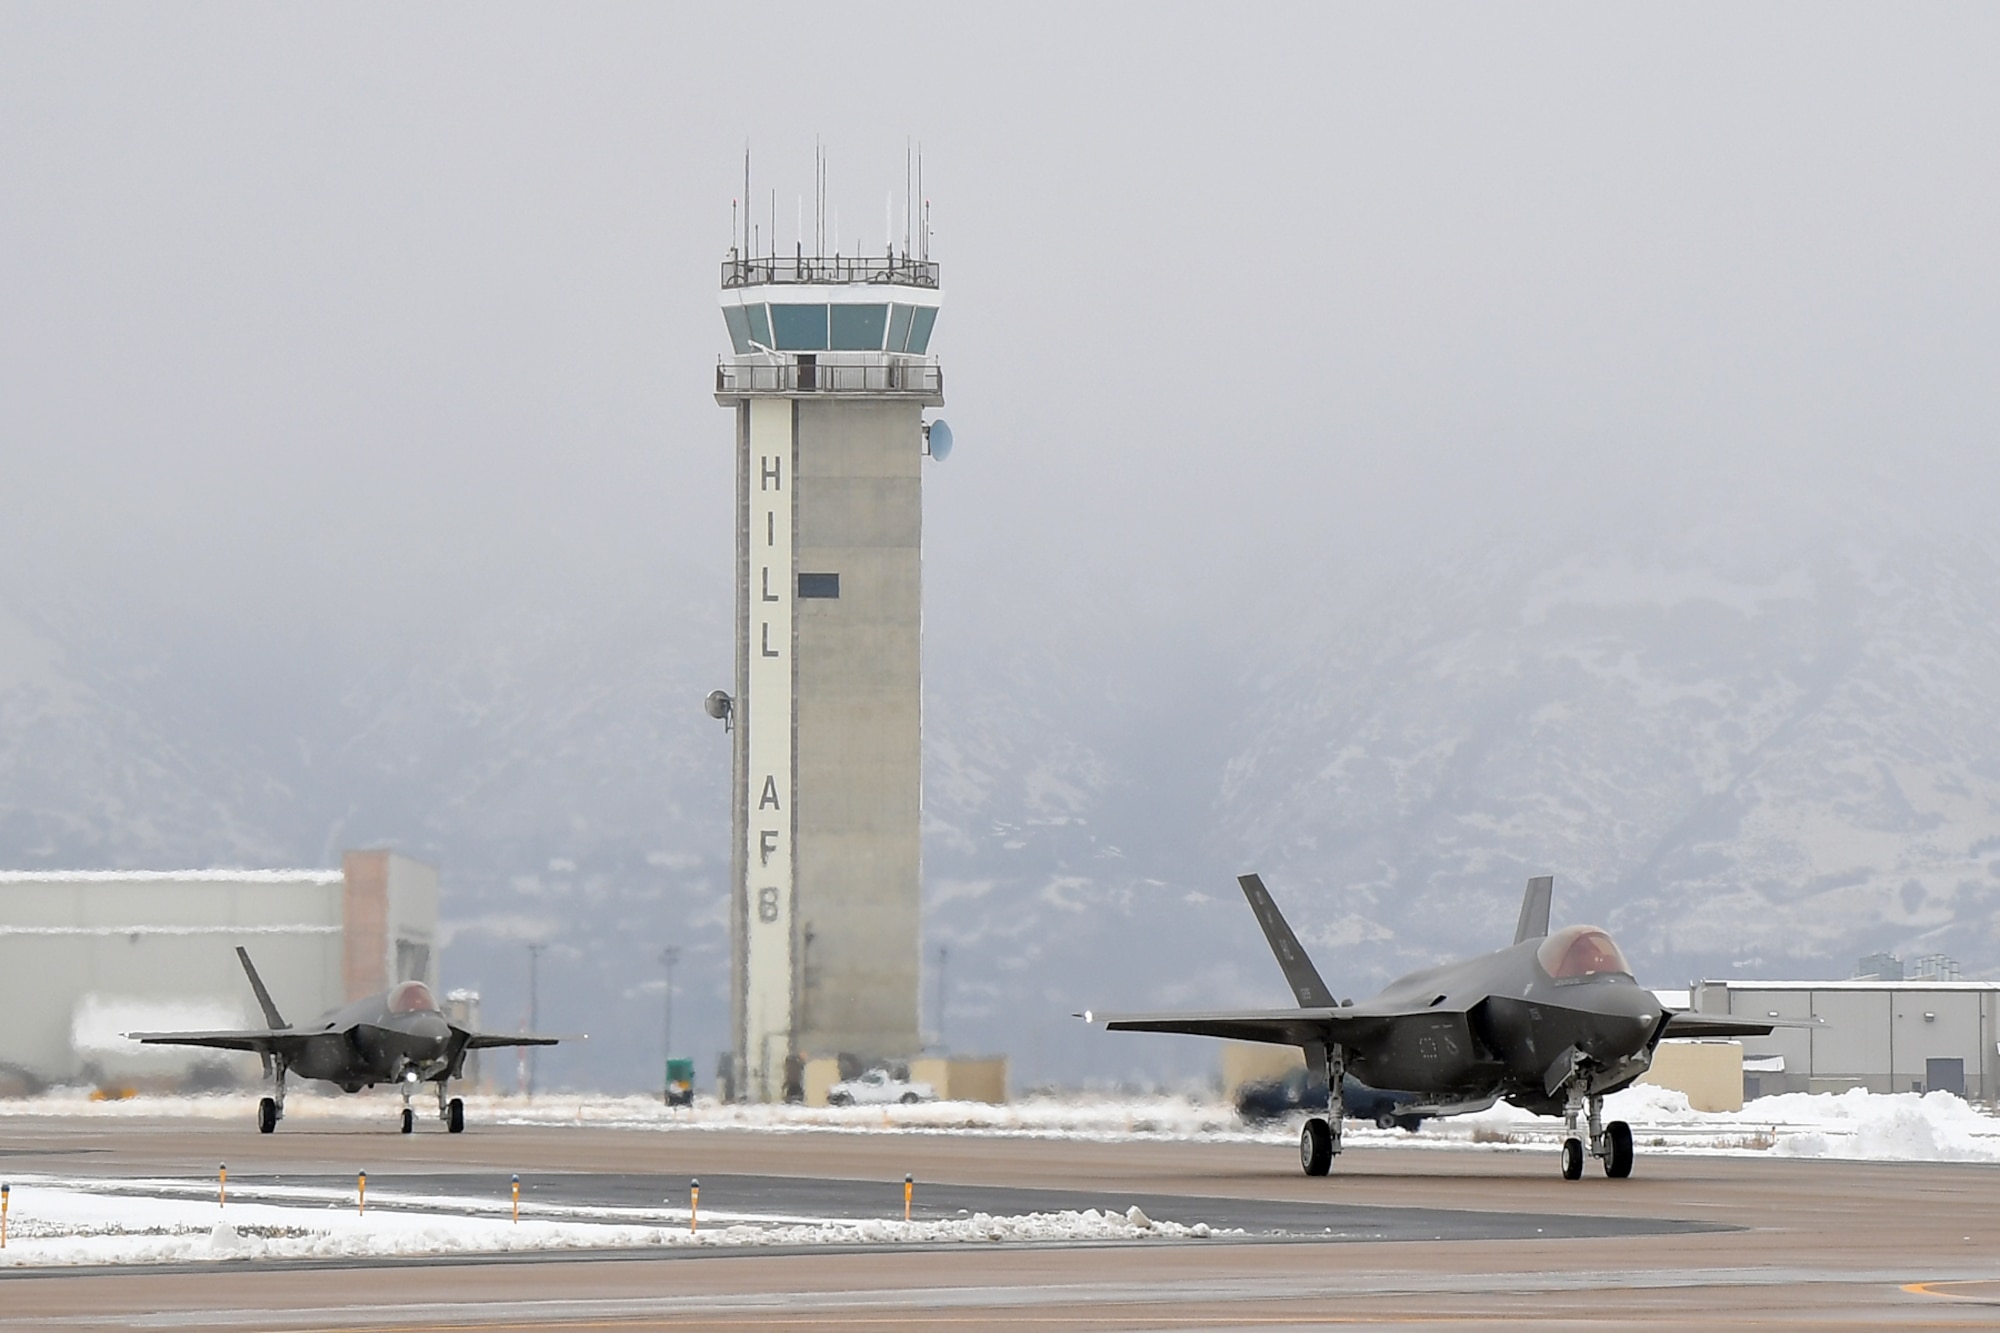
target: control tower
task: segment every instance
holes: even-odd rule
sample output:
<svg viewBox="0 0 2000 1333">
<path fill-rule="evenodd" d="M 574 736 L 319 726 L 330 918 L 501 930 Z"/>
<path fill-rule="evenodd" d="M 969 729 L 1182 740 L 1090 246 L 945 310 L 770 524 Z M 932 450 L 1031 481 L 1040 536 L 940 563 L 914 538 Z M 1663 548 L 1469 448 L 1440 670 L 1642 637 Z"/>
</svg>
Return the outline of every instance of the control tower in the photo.
<svg viewBox="0 0 2000 1333">
<path fill-rule="evenodd" d="M 734 248 L 722 265 L 720 303 L 732 349 L 716 366 L 716 399 L 734 412 L 737 486 L 737 621 L 735 696 L 717 701 L 733 718 L 732 1096 L 772 1102 L 798 1095 L 802 1060 L 844 1054 L 869 1062 L 907 1058 L 919 1052 L 921 720 L 921 462 L 932 445 L 922 410 L 943 404 L 941 367 L 928 351 L 940 301 L 938 266 L 920 255 L 806 257 L 802 244 L 794 255 L 754 257 Z"/>
</svg>

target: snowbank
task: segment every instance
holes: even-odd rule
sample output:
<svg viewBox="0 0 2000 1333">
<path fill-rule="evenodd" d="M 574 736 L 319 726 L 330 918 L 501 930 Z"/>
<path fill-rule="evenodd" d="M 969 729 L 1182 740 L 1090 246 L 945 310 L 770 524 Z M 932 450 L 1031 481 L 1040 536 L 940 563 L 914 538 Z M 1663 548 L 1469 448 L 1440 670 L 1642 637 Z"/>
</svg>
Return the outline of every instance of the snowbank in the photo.
<svg viewBox="0 0 2000 1333">
<path fill-rule="evenodd" d="M 744 1220 L 742 1213 L 717 1217 L 690 1231 L 685 1210 L 649 1224 L 522 1219 L 478 1215 L 494 1211 L 493 1200 L 438 1200 L 435 1212 L 389 1208 L 372 1196 L 370 1211 L 360 1214 L 352 1197 L 314 1207 L 237 1200 L 221 1207 L 213 1200 L 108 1193 L 71 1180 L 17 1177 L 12 1188 L 7 1248 L 0 1250 L 0 1268 L 460 1254 L 607 1248 L 928 1245 L 967 1243 L 1198 1240 L 1218 1234 L 1207 1225 L 1154 1221 L 1135 1207 L 1123 1214 L 1093 1210 L 1002 1216 L 971 1214 L 948 1219 L 904 1223 L 900 1219 Z"/>
<path fill-rule="evenodd" d="M 2000 1162 L 2000 1119 L 1949 1092 L 1876 1094 L 1858 1088 L 1839 1094 L 1784 1094 L 1754 1100 L 1737 1112 L 1706 1113 L 1693 1111 L 1682 1093 L 1650 1085 L 1636 1085 L 1606 1099 L 1605 1117 L 1629 1121 L 1646 1152 L 1709 1153 L 1768 1153 L 1775 1156 L 1841 1158 L 1846 1160 Z M 1563 1135 L 1562 1121 L 1536 1117 L 1504 1105 L 1475 1116 L 1463 1117 L 1443 1128 L 1440 1137 L 1540 1147 L 1556 1144 Z"/>
</svg>

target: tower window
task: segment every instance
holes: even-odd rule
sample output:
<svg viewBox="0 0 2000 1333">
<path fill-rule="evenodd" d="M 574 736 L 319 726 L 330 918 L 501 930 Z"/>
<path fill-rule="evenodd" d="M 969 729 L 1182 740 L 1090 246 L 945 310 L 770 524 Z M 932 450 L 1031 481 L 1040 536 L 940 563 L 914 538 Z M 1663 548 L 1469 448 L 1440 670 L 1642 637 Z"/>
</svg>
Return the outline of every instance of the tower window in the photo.
<svg viewBox="0 0 2000 1333">
<path fill-rule="evenodd" d="M 888 307 L 884 304 L 852 305 L 833 304 L 830 308 L 830 346 L 832 350 L 853 350 L 880 351 L 883 347 L 884 332 L 888 316 Z"/>
<path fill-rule="evenodd" d="M 913 307 L 901 303 L 892 305 L 887 332 L 887 351 L 900 353 L 906 350 L 913 311 Z"/>
<path fill-rule="evenodd" d="M 787 304 L 771 303 L 770 310 L 776 349 L 782 351 L 827 351 L 828 327 L 828 307 L 824 304 Z"/>
<path fill-rule="evenodd" d="M 751 352 L 748 314 L 741 306 L 727 306 L 722 310 L 734 350 L 739 356 Z"/>
<path fill-rule="evenodd" d="M 927 352 L 928 345 L 938 312 L 935 307 L 918 307 L 914 310 L 911 330 L 907 346 L 908 353 L 921 355 Z"/>
<path fill-rule="evenodd" d="M 838 599 L 840 595 L 839 584 L 840 577 L 838 573 L 802 573 L 797 576 L 797 594 L 800 599 Z"/>
</svg>

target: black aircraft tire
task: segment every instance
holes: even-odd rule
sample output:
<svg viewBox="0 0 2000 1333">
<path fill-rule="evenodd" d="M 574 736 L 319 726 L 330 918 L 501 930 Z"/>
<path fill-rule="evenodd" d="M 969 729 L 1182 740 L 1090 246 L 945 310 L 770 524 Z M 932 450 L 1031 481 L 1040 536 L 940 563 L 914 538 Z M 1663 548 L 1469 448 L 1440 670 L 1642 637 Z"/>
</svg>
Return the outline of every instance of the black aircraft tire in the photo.
<svg viewBox="0 0 2000 1333">
<path fill-rule="evenodd" d="M 1301 1163 L 1304 1173 L 1310 1177 L 1323 1177 L 1329 1173 L 1333 1157 L 1331 1129 L 1326 1119 L 1316 1117 L 1307 1120 L 1302 1130 L 1300 1144 Z"/>
<path fill-rule="evenodd" d="M 1562 1149 L 1562 1174 L 1564 1179 L 1572 1181 L 1580 1179 L 1582 1175 L 1585 1153 L 1582 1141 L 1573 1137 L 1565 1140 Z"/>
<path fill-rule="evenodd" d="M 1386 1112 L 1377 1116 L 1374 1122 L 1377 1129 L 1387 1130 L 1397 1127 L 1397 1118 L 1392 1114 Z"/>
<path fill-rule="evenodd" d="M 464 1102 L 458 1098 L 451 1098 L 448 1104 L 447 1113 L 447 1131 L 454 1134 L 463 1133 L 465 1125 Z"/>
<path fill-rule="evenodd" d="M 258 1128 L 260 1133 L 269 1134 L 274 1132 L 278 1118 L 275 1100 L 267 1097 L 260 1100 L 258 1108 Z"/>
<path fill-rule="evenodd" d="M 1606 1126 L 1604 1168 L 1607 1178 L 1623 1179 L 1630 1177 L 1634 1163 L 1634 1146 L 1631 1128 L 1627 1122 L 1615 1121 Z"/>
<path fill-rule="evenodd" d="M 401 1131 L 404 1135 L 413 1133 L 415 1126 L 415 1114 L 413 1109 L 405 1107 L 401 1115 Z"/>
</svg>

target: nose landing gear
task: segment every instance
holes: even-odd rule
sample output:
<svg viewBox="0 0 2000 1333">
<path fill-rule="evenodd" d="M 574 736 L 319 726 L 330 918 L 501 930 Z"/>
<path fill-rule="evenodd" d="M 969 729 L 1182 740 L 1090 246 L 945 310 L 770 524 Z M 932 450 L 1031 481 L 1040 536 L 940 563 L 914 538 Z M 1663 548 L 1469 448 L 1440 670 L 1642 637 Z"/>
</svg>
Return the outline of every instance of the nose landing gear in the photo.
<svg viewBox="0 0 2000 1333">
<path fill-rule="evenodd" d="M 1635 1151 L 1632 1130 L 1626 1121 L 1614 1121 L 1606 1125 L 1602 1120 L 1602 1095 L 1572 1097 L 1566 1108 L 1567 1136 L 1564 1141 L 1562 1157 L 1562 1174 L 1567 1181 L 1581 1178 L 1585 1155 L 1599 1159 L 1608 1178 L 1617 1179 L 1629 1178 L 1633 1170 Z M 1587 1110 L 1587 1140 L 1579 1136 L 1579 1120 Z"/>
</svg>

